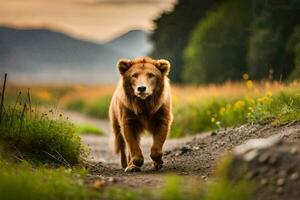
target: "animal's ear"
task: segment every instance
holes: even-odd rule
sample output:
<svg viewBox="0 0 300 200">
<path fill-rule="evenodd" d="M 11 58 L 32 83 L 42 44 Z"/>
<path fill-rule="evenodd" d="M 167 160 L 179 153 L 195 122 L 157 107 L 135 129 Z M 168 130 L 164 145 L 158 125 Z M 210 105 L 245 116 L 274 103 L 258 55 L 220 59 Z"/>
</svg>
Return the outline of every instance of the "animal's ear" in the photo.
<svg viewBox="0 0 300 200">
<path fill-rule="evenodd" d="M 164 59 L 161 59 L 157 60 L 157 67 L 161 72 L 163 75 L 168 75 L 170 70 L 170 66 L 171 66 L 169 61 L 168 61 Z"/>
<path fill-rule="evenodd" d="M 117 67 L 121 75 L 124 75 L 127 70 L 132 66 L 132 62 L 130 60 L 126 59 L 120 59 L 117 64 Z"/>
</svg>

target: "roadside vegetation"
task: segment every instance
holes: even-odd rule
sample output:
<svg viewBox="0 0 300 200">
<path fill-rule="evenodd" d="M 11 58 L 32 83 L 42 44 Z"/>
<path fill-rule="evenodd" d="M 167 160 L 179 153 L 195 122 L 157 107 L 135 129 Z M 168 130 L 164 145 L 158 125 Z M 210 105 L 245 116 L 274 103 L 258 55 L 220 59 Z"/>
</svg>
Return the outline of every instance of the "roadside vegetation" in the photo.
<svg viewBox="0 0 300 200">
<path fill-rule="evenodd" d="M 296 81 L 285 83 L 269 80 L 258 82 L 252 81 L 248 74 L 244 74 L 240 82 L 228 82 L 221 85 L 213 84 L 202 86 L 182 86 L 172 85 L 174 122 L 171 130 L 170 137 L 181 137 L 207 131 L 241 125 L 247 123 L 283 123 L 292 120 L 298 120 L 300 117 L 299 111 L 300 103 L 300 83 Z M 74 86 L 67 89 L 61 90 L 66 92 L 55 101 L 59 102 L 57 108 L 70 110 L 82 113 L 92 117 L 108 119 L 108 109 L 111 96 L 114 90 L 114 86 Z M 78 132 L 93 132 L 97 134 L 102 131 L 91 127 L 81 126 L 76 128 Z M 51 96 L 52 87 L 48 90 L 45 86 L 43 93 L 47 93 Z M 32 92 L 35 93 L 36 90 L 33 86 Z M 44 107 L 45 104 L 38 104 Z M 39 96 L 35 94 L 31 96 Z"/>
<path fill-rule="evenodd" d="M 267 82 L 253 85 L 253 81 L 246 80 L 244 90 L 236 93 L 232 90 L 227 91 L 226 95 L 212 97 L 205 100 L 201 100 L 201 97 L 192 98 L 187 100 L 183 103 L 183 101 L 175 98 L 174 107 L 174 122 L 171 131 L 171 137 L 180 137 L 186 135 L 223 128 L 231 127 L 249 123 L 270 123 L 276 125 L 287 122 L 300 119 L 300 94 L 299 83 L 295 82 L 287 85 L 275 83 L 271 84 Z M 204 96 L 203 98 L 208 98 Z"/>
</svg>

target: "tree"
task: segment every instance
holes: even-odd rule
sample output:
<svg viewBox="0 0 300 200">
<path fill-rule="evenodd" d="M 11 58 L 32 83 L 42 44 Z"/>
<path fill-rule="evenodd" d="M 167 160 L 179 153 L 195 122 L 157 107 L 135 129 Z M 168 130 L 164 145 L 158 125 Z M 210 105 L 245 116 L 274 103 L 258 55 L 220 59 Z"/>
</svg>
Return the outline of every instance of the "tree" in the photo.
<svg viewBox="0 0 300 200">
<path fill-rule="evenodd" d="M 295 79 L 299 79 L 300 77 L 300 25 L 297 27 L 296 27 L 294 31 L 289 40 L 288 44 L 288 48 L 289 52 L 293 53 L 294 55 L 294 67 L 293 71 L 290 76 L 289 78 L 292 80 Z"/>
<path fill-rule="evenodd" d="M 151 39 L 154 45 L 154 49 L 150 56 L 157 58 L 164 58 L 169 59 L 172 65 L 172 69 L 170 73 L 170 77 L 172 81 L 177 82 L 182 82 L 181 76 L 183 63 L 182 60 L 183 49 L 185 48 L 189 39 L 191 33 L 194 29 L 199 20 L 205 16 L 208 11 L 216 6 L 220 2 L 223 0 L 179 0 L 175 6 L 173 11 L 169 12 L 165 12 L 157 19 L 153 21 L 156 27 L 151 37 Z"/>
<path fill-rule="evenodd" d="M 294 68 L 293 61 L 294 56 L 291 52 L 287 51 L 287 43 L 296 25 L 300 23 L 299 16 L 299 10 L 300 6 L 299 1 L 289 0 L 281 2 L 273 2 L 260 5 L 261 13 L 260 11 L 259 16 L 254 18 L 252 24 L 252 30 L 249 39 L 249 46 L 247 58 L 247 63 L 251 74 L 254 79 L 264 79 L 268 74 L 271 68 L 274 72 L 274 79 L 286 79 Z"/>
<path fill-rule="evenodd" d="M 201 83 L 222 82 L 226 80 L 235 80 L 240 79 L 242 73 L 246 71 L 246 64 L 247 40 L 249 33 L 249 28 L 251 21 L 251 9 L 248 8 L 252 5 L 248 1 L 232 0 L 214 10 L 209 12 L 205 18 L 199 22 L 191 37 L 184 54 L 184 61 L 183 80 L 188 83 L 189 82 L 198 84 Z"/>
</svg>

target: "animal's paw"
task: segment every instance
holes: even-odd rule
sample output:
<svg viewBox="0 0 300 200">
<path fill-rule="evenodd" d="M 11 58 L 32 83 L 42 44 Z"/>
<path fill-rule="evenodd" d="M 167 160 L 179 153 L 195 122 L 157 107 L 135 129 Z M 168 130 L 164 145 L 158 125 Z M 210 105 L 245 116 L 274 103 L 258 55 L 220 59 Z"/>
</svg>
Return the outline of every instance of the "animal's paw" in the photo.
<svg viewBox="0 0 300 200">
<path fill-rule="evenodd" d="M 140 172 L 141 171 L 140 167 L 137 166 L 132 164 L 132 165 L 126 167 L 124 171 L 127 172 Z"/>
</svg>

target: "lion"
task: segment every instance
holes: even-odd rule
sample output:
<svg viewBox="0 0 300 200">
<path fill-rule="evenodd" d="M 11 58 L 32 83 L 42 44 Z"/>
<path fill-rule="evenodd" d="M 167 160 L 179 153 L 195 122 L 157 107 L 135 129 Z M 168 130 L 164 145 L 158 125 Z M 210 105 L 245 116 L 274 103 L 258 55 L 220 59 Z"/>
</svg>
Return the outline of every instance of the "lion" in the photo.
<svg viewBox="0 0 300 200">
<path fill-rule="evenodd" d="M 111 123 L 114 136 L 116 154 L 121 154 L 121 164 L 125 172 L 136 172 L 141 171 L 141 167 L 145 161 L 139 144 L 141 134 L 146 130 L 153 136 L 153 143 L 150 156 L 153 161 L 153 169 L 158 170 L 163 167 L 162 153 L 162 149 L 170 128 L 172 121 L 172 106 L 169 80 L 167 76 L 170 70 L 170 65 L 169 61 L 162 59 L 157 60 L 147 57 L 143 57 L 130 60 L 122 59 L 117 62 L 117 67 L 121 76 L 117 87 L 114 93 L 110 104 L 109 113 Z M 128 152 L 128 158 L 126 155 L 126 149 Z"/>
</svg>

